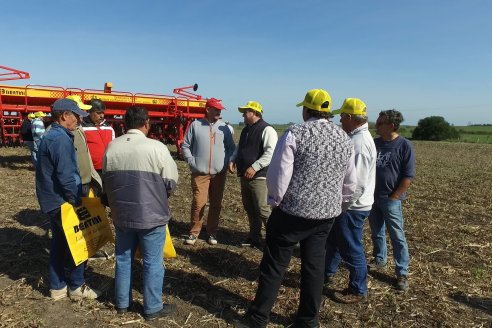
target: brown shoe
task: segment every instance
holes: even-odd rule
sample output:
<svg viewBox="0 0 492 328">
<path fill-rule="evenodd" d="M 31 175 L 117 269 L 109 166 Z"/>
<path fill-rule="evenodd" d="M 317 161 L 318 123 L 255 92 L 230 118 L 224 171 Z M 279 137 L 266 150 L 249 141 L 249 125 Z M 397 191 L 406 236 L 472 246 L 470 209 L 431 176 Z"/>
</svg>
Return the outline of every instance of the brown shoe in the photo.
<svg viewBox="0 0 492 328">
<path fill-rule="evenodd" d="M 335 301 L 340 303 L 347 304 L 351 304 L 360 302 L 366 300 L 367 296 L 368 295 L 360 294 L 356 294 L 350 289 L 348 288 L 340 292 L 335 292 L 333 296 Z"/>
</svg>

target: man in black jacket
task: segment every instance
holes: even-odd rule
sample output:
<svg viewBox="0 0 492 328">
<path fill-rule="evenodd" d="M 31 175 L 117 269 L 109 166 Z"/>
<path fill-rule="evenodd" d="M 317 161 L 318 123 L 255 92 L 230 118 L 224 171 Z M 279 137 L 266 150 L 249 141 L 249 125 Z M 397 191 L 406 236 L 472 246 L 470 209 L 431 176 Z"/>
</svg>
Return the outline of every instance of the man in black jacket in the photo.
<svg viewBox="0 0 492 328">
<path fill-rule="evenodd" d="M 239 143 L 232 157 L 229 166 L 229 170 L 232 174 L 237 171 L 238 176 L 241 177 L 241 191 L 243 204 L 248 216 L 249 222 L 249 233 L 248 238 L 240 245 L 244 247 L 256 247 L 261 249 L 263 244 L 261 233 L 262 224 L 266 224 L 266 222 L 271 213 L 270 207 L 267 203 L 267 198 L 266 175 L 278 138 L 277 132 L 266 122 L 262 118 L 262 106 L 258 102 L 250 101 L 245 106 L 237 108 L 243 114 L 245 126 L 242 130 Z"/>
</svg>

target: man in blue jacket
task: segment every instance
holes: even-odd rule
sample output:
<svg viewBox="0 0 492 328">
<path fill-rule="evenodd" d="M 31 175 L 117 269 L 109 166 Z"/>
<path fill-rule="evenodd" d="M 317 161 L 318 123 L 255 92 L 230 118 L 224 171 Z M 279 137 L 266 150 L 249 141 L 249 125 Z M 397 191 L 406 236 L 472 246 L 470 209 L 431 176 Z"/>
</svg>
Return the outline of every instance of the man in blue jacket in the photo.
<svg viewBox="0 0 492 328">
<path fill-rule="evenodd" d="M 61 205 L 67 202 L 75 206 L 81 205 L 81 177 L 78 169 L 72 131 L 76 130 L 80 117 L 87 116 L 87 113 L 81 110 L 75 101 L 68 99 L 59 99 L 53 104 L 51 113 L 53 121 L 52 127 L 43 138 L 40 144 L 37 156 L 36 181 L 36 193 L 42 212 L 47 214 L 50 219 L 52 235 L 49 266 L 50 293 L 52 300 L 58 300 L 67 296 L 67 284 L 68 286 L 68 295 L 72 298 L 82 298 L 95 299 L 102 293 L 85 285 L 84 274 L 85 263 L 75 266 L 63 231 L 61 219 Z"/>
<path fill-rule="evenodd" d="M 217 232 L 228 165 L 235 148 L 231 132 L 227 126 L 221 119 L 221 110 L 225 109 L 218 99 L 210 98 L 206 103 L 206 117 L 192 122 L 187 131 L 182 146 L 182 153 L 191 170 L 193 196 L 191 212 L 191 227 L 189 235 L 184 244 L 194 245 L 203 225 L 203 214 L 208 198 L 210 203 L 207 222 L 207 242 L 211 245 L 217 245 L 216 231 Z"/>
</svg>

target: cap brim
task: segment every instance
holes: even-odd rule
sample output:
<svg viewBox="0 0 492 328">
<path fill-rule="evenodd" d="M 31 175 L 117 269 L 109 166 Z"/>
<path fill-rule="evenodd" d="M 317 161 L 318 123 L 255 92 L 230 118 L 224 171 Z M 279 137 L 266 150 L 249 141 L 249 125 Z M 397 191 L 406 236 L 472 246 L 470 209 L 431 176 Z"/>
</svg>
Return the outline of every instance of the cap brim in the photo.
<svg viewBox="0 0 492 328">
<path fill-rule="evenodd" d="M 92 108 L 92 105 L 90 105 L 78 104 L 79 108 L 82 110 L 88 110 Z"/>
<path fill-rule="evenodd" d="M 238 107 L 238 111 L 242 113 L 243 113 L 247 110 L 251 108 L 248 107 Z"/>
<path fill-rule="evenodd" d="M 304 101 L 302 102 L 297 104 L 296 107 L 299 107 L 304 106 Z"/>
<path fill-rule="evenodd" d="M 214 108 L 218 110 L 225 110 L 225 108 L 224 107 L 220 108 L 213 105 L 207 105 L 206 108 Z"/>
<path fill-rule="evenodd" d="M 339 109 L 331 111 L 331 114 L 336 115 L 341 114 L 342 113 L 342 109 Z"/>
<path fill-rule="evenodd" d="M 80 116 L 81 117 L 86 117 L 90 115 L 86 112 L 82 110 L 78 109 L 73 109 L 75 110 L 70 110 L 74 113 Z"/>
</svg>

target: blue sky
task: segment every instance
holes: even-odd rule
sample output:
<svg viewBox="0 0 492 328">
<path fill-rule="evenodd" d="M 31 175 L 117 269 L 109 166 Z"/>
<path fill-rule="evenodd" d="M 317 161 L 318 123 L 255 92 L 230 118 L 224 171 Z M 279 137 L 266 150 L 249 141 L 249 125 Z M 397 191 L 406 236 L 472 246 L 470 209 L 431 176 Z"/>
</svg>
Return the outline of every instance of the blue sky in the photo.
<svg viewBox="0 0 492 328">
<path fill-rule="evenodd" d="M 125 1 L 32 0 L 14 1 L 0 0 L 0 64 L 27 71 L 31 74 L 31 80 L 10 82 L 14 85 L 37 84 L 94 89 L 101 89 L 106 81 L 112 81 L 114 90 L 147 93 L 171 94 L 174 88 L 198 83 L 201 96 L 221 98 L 228 109 L 223 117 L 235 123 L 243 120 L 236 108 L 250 100 L 260 101 L 264 108 L 264 118 L 271 123 L 300 122 L 302 113 L 294 106 L 302 100 L 307 90 L 321 87 L 331 93 L 334 109 L 338 108 L 346 97 L 359 97 L 367 103 L 370 120 L 375 121 L 380 110 L 395 108 L 403 112 L 407 124 L 417 124 L 418 120 L 431 115 L 443 116 L 451 124 L 492 123 L 492 0 L 427 0 L 399 1 L 395 0 L 285 1 L 278 0 L 220 1 L 209 0 L 193 1 Z"/>
</svg>

